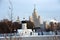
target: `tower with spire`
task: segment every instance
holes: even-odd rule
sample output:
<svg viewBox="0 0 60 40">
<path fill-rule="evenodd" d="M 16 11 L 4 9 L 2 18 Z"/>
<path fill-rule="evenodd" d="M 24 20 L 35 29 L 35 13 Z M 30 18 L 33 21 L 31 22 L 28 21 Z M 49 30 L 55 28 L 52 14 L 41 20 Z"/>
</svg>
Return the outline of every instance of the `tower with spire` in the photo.
<svg viewBox="0 0 60 40">
<path fill-rule="evenodd" d="M 34 8 L 32 16 L 36 17 L 37 18 L 38 18 L 38 14 L 36 9 L 36 5 L 34 5 Z"/>
<path fill-rule="evenodd" d="M 35 27 L 40 27 L 40 15 L 39 17 L 36 9 L 36 5 L 34 5 L 34 9 L 32 15 L 31 17 L 30 15 L 30 19 L 29 17 L 30 21 L 32 21 L 34 23 Z"/>
<path fill-rule="evenodd" d="M 16 22 L 20 23 L 20 20 L 18 15 Z"/>
</svg>

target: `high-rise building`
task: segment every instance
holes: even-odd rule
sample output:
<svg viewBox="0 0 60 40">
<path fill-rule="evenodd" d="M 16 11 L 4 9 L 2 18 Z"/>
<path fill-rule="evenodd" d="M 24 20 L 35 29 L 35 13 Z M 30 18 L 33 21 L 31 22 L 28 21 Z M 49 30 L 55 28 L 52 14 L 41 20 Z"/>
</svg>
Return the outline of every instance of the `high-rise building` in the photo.
<svg viewBox="0 0 60 40">
<path fill-rule="evenodd" d="M 33 22 L 33 20 L 32 16 L 29 16 L 29 21 Z"/>
<path fill-rule="evenodd" d="M 35 26 L 36 27 L 40 27 L 40 15 L 39 17 L 35 7 L 34 5 L 34 9 L 32 14 L 33 15 L 29 17 L 29 20 L 33 22 Z"/>
</svg>

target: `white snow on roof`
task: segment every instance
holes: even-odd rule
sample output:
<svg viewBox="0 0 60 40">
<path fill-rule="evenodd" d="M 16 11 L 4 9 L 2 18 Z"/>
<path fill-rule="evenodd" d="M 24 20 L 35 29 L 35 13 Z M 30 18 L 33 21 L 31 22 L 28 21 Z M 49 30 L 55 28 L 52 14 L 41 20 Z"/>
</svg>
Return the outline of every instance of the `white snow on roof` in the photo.
<svg viewBox="0 0 60 40">
<path fill-rule="evenodd" d="M 51 22 L 53 22 L 56 23 L 54 22 L 58 23 L 58 21 L 53 19 L 51 20 L 49 21 Z"/>
</svg>

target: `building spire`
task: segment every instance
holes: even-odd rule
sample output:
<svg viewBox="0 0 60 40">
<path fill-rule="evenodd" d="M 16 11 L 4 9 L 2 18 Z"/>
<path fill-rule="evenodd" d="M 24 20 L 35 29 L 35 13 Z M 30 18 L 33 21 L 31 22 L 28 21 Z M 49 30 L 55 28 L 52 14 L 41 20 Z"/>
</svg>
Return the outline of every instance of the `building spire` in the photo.
<svg viewBox="0 0 60 40">
<path fill-rule="evenodd" d="M 36 4 L 34 4 L 34 13 L 36 10 Z"/>
<path fill-rule="evenodd" d="M 36 8 L 36 4 L 34 4 L 34 10 Z"/>
<path fill-rule="evenodd" d="M 36 9 L 36 4 L 34 4 L 34 9 L 33 14 L 37 19 L 38 17 L 38 15 Z"/>
</svg>

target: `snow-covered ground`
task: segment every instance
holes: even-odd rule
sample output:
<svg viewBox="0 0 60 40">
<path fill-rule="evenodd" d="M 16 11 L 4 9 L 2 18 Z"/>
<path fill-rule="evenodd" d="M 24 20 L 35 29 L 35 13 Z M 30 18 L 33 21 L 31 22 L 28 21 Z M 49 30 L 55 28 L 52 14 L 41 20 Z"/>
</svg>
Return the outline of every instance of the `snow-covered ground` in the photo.
<svg viewBox="0 0 60 40">
<path fill-rule="evenodd" d="M 34 35 L 30 36 L 17 36 L 5 37 L 0 37 L 0 40 L 11 40 L 9 39 L 14 40 L 60 40 L 60 35 L 41 35 L 37 36 Z"/>
</svg>

